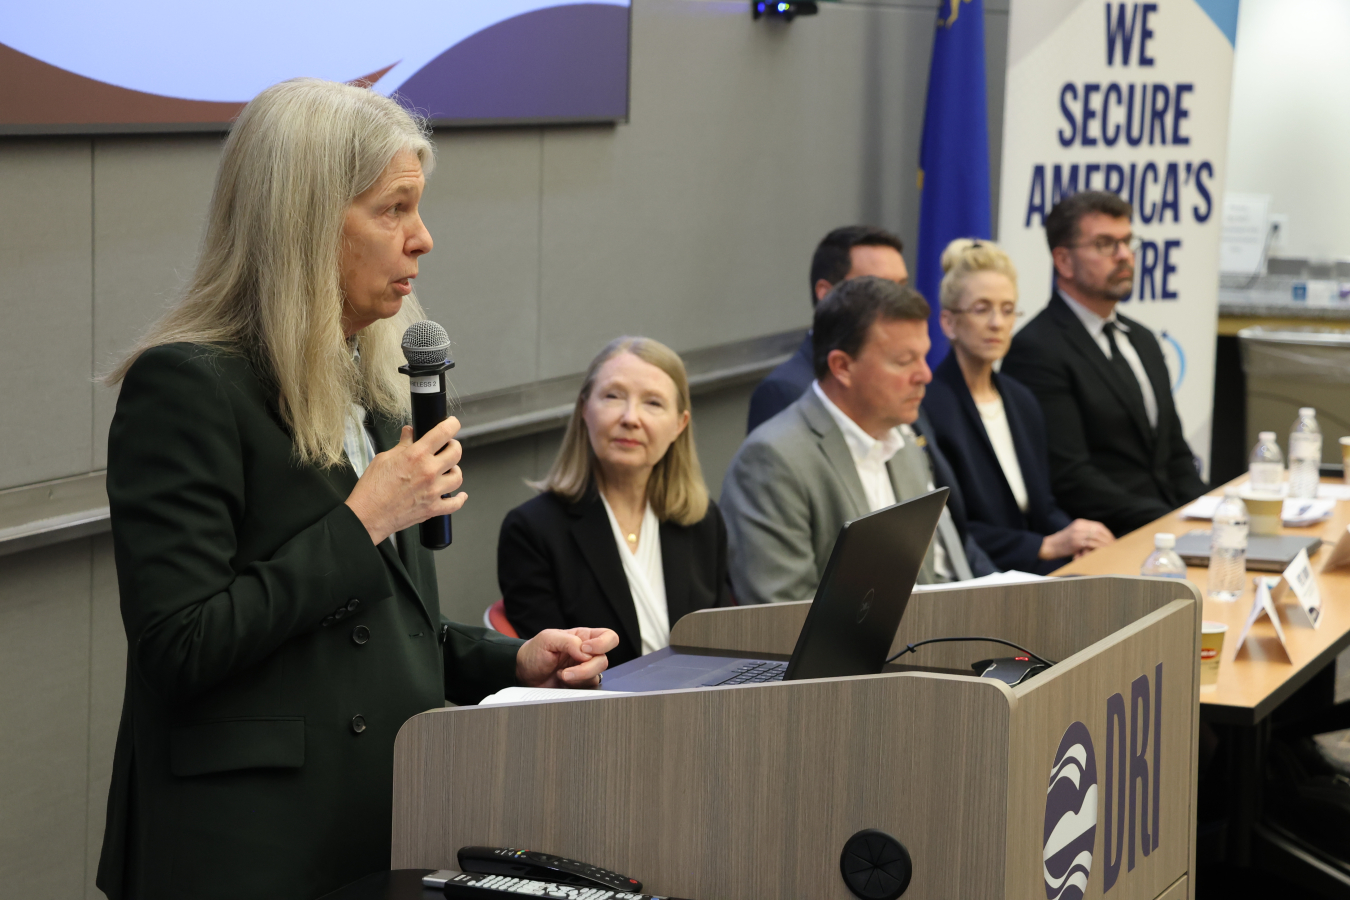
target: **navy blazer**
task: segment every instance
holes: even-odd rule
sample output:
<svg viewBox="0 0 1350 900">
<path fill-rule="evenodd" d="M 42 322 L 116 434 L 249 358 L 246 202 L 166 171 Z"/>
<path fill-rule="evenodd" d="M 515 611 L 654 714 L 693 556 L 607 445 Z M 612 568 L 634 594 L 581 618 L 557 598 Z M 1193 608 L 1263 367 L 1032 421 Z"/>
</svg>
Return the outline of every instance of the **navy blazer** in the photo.
<svg viewBox="0 0 1350 900">
<path fill-rule="evenodd" d="M 963 494 L 970 533 L 1000 568 L 1046 574 L 1069 560 L 1040 560 L 1039 552 L 1043 537 L 1069 526 L 1071 519 L 1056 505 L 1051 486 L 1044 417 L 1036 399 L 1029 389 L 1009 376 L 993 374 L 993 385 L 1001 396 L 1028 497 L 1027 512 L 1019 510 L 954 354 L 950 353 L 936 369 L 922 406 L 933 428 L 933 436 L 951 468 Z"/>
<path fill-rule="evenodd" d="M 921 407 L 917 419 L 910 427 L 921 437 L 930 464 L 933 483 L 937 487 L 947 487 L 950 491 L 946 505 L 962 540 L 965 553 L 973 575 L 977 577 L 993 574 L 1002 570 L 972 529 L 967 507 L 961 486 L 956 477 L 955 469 L 937 442 L 932 439 L 936 429 Z"/>
<path fill-rule="evenodd" d="M 752 393 L 748 417 L 747 434 L 792 404 L 802 395 L 815 379 L 813 360 L 812 336 L 809 331 L 794 354 L 765 377 Z"/>
</svg>

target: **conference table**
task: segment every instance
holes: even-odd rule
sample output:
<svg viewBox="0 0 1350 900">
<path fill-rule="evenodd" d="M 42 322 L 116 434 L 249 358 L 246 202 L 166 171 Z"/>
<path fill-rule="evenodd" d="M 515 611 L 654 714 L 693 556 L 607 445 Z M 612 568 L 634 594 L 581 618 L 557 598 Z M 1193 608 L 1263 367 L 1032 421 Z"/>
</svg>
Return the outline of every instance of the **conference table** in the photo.
<svg viewBox="0 0 1350 900">
<path fill-rule="evenodd" d="M 1295 838 L 1264 821 L 1261 794 L 1272 731 L 1272 713 L 1304 687 L 1330 704 L 1334 690 L 1336 656 L 1350 645 L 1350 569 L 1321 571 L 1334 546 L 1350 525 L 1350 501 L 1338 499 L 1328 520 L 1304 527 L 1283 527 L 1284 534 L 1321 537 L 1324 545 L 1311 558 L 1323 605 L 1317 629 L 1298 625 L 1285 612 L 1287 605 L 1295 602 L 1290 591 L 1277 601 L 1287 649 L 1282 648 L 1272 623 L 1265 616 L 1253 626 L 1240 653 L 1236 644 L 1253 606 L 1256 577 L 1279 574 L 1248 571 L 1243 595 L 1231 603 L 1204 598 L 1203 619 L 1227 624 L 1217 685 L 1200 692 L 1200 721 L 1223 730 L 1229 758 L 1233 806 L 1227 828 L 1227 859 L 1239 865 L 1255 865 L 1327 887 L 1325 865 L 1308 854 Z M 1179 535 L 1198 529 L 1207 530 L 1211 522 L 1183 517 L 1179 509 L 1055 571 L 1056 576 L 1136 574 L 1154 547 L 1154 534 L 1164 531 Z M 1208 578 L 1207 568 L 1191 566 L 1186 577 L 1204 593 Z M 1322 477 L 1323 484 L 1344 485 L 1342 477 Z M 1229 484 L 1240 485 L 1248 478 L 1244 475 Z M 1343 891 L 1347 882 L 1337 880 L 1336 885 Z M 1221 496 L 1225 485 L 1211 492 Z"/>
<path fill-rule="evenodd" d="M 1311 559 L 1324 605 L 1318 628 L 1299 627 L 1283 614 L 1286 605 L 1295 601 L 1288 592 L 1278 601 L 1288 655 L 1281 646 L 1272 623 L 1265 617 L 1254 625 L 1240 654 L 1236 643 L 1253 605 L 1257 575 L 1275 576 L 1279 573 L 1249 571 L 1243 595 L 1231 603 L 1204 598 L 1203 619 L 1227 624 L 1217 686 L 1201 692 L 1202 719 L 1208 722 L 1250 726 L 1258 723 L 1319 672 L 1325 669 L 1350 642 L 1350 568 L 1325 572 L 1320 571 L 1337 540 L 1350 527 L 1350 501 L 1336 501 L 1330 519 L 1305 527 L 1281 529 L 1284 534 L 1321 537 L 1324 545 Z M 1168 532 L 1178 535 L 1211 527 L 1209 521 L 1183 518 L 1179 509 L 1057 570 L 1054 575 L 1138 574 L 1143 561 L 1153 551 L 1155 533 Z M 1204 593 L 1208 578 L 1207 568 L 1191 566 L 1187 570 L 1188 579 Z M 1325 484 L 1344 484 L 1341 478 L 1322 478 Z M 1239 485 L 1247 480 L 1245 474 L 1230 484 Z M 1211 493 L 1222 495 L 1222 486 Z"/>
</svg>

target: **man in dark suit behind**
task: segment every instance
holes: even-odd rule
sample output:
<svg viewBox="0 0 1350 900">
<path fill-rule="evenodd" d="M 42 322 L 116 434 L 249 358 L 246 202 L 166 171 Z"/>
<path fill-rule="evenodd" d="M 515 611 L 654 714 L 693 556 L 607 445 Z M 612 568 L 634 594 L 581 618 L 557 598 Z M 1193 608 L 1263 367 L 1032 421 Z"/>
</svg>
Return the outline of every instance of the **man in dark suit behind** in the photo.
<svg viewBox="0 0 1350 900">
<path fill-rule="evenodd" d="M 863 225 L 836 228 L 821 240 L 814 253 L 810 270 L 811 300 L 813 309 L 839 282 L 863 276 L 873 275 L 904 285 L 908 283 L 908 273 L 902 254 L 903 246 L 899 237 L 881 228 Z M 812 338 L 809 332 L 794 355 L 774 369 L 756 388 L 751 397 L 747 434 L 800 398 L 815 378 L 812 359 Z"/>
<path fill-rule="evenodd" d="M 1055 269 L 1056 289 L 1047 306 L 1014 339 L 1001 371 L 1021 381 L 1035 393 L 1046 416 L 1053 492 L 1069 515 L 1102 521 L 1118 536 L 1138 528 L 1205 492 L 1173 402 L 1169 375 L 1157 338 L 1143 325 L 1116 312 L 1116 303 L 1131 296 L 1137 240 L 1131 233 L 1132 206 L 1115 194 L 1090 190 L 1059 201 L 1044 222 Z"/>
</svg>

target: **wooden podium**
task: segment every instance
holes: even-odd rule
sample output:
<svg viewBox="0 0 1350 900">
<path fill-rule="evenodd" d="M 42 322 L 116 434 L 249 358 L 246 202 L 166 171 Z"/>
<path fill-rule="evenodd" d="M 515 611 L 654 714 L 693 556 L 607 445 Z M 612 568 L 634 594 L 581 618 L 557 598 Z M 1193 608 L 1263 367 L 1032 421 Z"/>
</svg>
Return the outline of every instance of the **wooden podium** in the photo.
<svg viewBox="0 0 1350 900">
<path fill-rule="evenodd" d="M 1188 581 L 1106 576 L 914 593 L 894 647 L 931 637 L 991 636 L 1013 641 L 1060 663 L 1017 688 L 957 673 L 972 661 L 1015 652 L 989 643 L 926 645 L 904 661 L 952 672 L 896 671 L 870 676 L 636 694 L 602 699 L 430 710 L 404 724 L 395 748 L 392 868 L 455 868 L 456 849 L 472 844 L 534 849 L 579 859 L 639 878 L 649 893 L 701 900 L 853 897 L 841 876 L 840 850 L 858 830 L 879 828 L 906 846 L 914 867 L 905 900 L 1098 897 L 1178 900 L 1191 896 L 1194 850 L 1201 596 Z M 676 623 L 673 645 L 785 656 L 791 652 L 810 603 L 698 611 Z"/>
</svg>

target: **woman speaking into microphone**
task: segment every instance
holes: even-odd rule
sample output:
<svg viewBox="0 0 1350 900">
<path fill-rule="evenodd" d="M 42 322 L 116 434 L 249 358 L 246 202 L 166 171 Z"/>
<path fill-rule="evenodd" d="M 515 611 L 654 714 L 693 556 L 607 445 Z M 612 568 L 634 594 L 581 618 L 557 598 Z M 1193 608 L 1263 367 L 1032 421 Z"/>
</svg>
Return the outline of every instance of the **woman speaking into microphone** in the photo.
<svg viewBox="0 0 1350 900">
<path fill-rule="evenodd" d="M 454 417 L 413 441 L 398 339 L 422 315 L 410 285 L 432 243 L 417 208 L 434 152 L 421 126 L 399 105 L 366 89 L 300 79 L 267 89 L 244 108 L 225 144 L 200 257 L 182 298 L 108 379 L 122 386 L 109 437 L 108 494 L 129 666 L 97 885 L 111 898 L 313 898 L 389 865 L 393 739 L 407 718 L 449 700 L 466 704 L 509 684 L 593 687 L 618 639 L 606 629 L 549 630 L 523 644 L 441 619 L 432 555 L 418 541 L 417 523 L 458 510 L 465 501 Z"/>
</svg>

